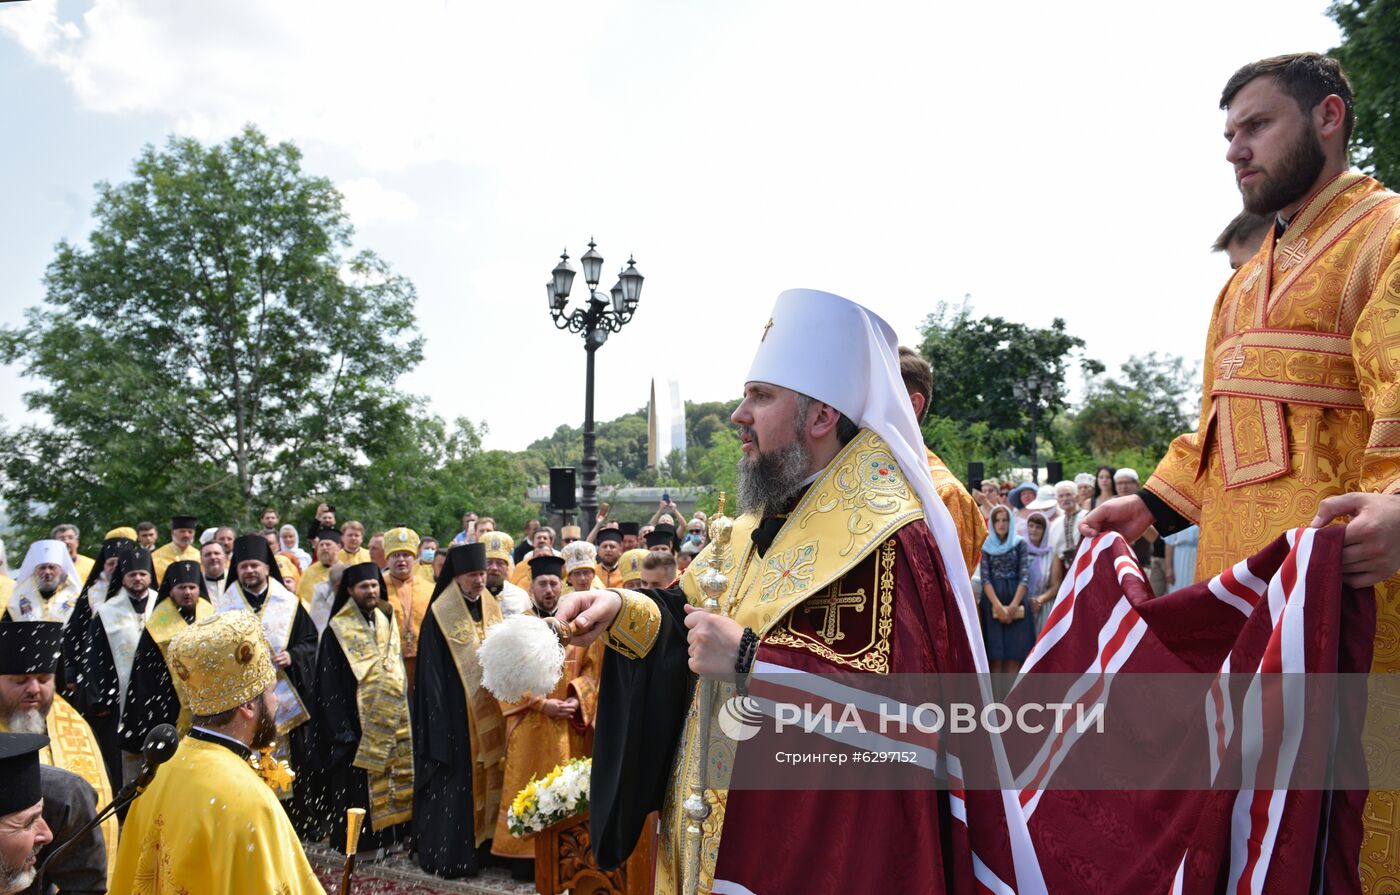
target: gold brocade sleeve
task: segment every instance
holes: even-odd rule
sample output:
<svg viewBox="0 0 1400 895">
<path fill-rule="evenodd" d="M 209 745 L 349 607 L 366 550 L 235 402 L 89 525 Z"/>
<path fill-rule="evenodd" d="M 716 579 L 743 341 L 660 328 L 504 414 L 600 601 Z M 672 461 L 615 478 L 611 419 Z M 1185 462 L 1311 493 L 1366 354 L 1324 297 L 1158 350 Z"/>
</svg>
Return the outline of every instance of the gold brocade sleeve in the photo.
<svg viewBox="0 0 1400 895">
<path fill-rule="evenodd" d="M 968 492 L 959 486 L 939 485 L 938 490 L 939 495 L 949 512 L 959 537 L 959 541 L 965 564 L 970 576 L 975 572 L 979 563 L 981 546 L 985 541 L 987 534 L 986 525 L 979 510 Z"/>
<path fill-rule="evenodd" d="M 1371 430 L 1361 463 L 1360 489 L 1367 492 L 1400 493 L 1400 255 L 1395 255 L 1397 234 L 1392 232 L 1389 247 L 1392 260 L 1377 282 L 1376 288 L 1358 320 L 1352 335 L 1352 350 L 1362 399 L 1372 418 Z"/>
<path fill-rule="evenodd" d="M 974 499 L 957 478 L 934 452 L 926 448 L 929 471 L 941 500 L 949 512 L 959 537 L 960 546 L 969 575 L 975 574 L 980 560 L 980 549 L 986 538 L 987 533 L 985 521 Z"/>
<path fill-rule="evenodd" d="M 647 656 L 659 635 L 661 618 L 660 609 L 655 602 L 643 595 L 629 590 L 619 589 L 614 591 L 622 598 L 622 608 L 604 636 L 603 641 L 607 646 L 632 659 L 640 659 Z"/>
<path fill-rule="evenodd" d="M 1177 512 L 1194 523 L 1200 520 L 1203 488 L 1205 484 L 1199 475 L 1206 465 L 1204 453 L 1209 447 L 1209 431 L 1212 420 L 1213 403 L 1211 396 L 1214 383 L 1214 369 L 1211 363 L 1219 338 L 1220 312 L 1229 291 L 1233 276 L 1217 297 L 1210 320 L 1203 355 L 1206 360 L 1202 374 L 1202 398 L 1198 424 L 1195 431 L 1178 436 L 1170 445 L 1166 454 L 1144 485 Z"/>
</svg>

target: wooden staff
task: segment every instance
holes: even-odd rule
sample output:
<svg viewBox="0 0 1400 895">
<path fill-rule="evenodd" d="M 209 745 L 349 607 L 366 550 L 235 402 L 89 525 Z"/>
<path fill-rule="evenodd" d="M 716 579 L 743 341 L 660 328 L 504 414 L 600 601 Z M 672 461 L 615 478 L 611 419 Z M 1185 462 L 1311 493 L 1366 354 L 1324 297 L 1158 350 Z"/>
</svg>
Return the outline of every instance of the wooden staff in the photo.
<svg viewBox="0 0 1400 895">
<path fill-rule="evenodd" d="M 343 895 L 350 895 L 353 871 L 359 840 L 366 811 L 361 808 L 348 808 L 347 813 L 346 855 L 340 892 Z"/>
</svg>

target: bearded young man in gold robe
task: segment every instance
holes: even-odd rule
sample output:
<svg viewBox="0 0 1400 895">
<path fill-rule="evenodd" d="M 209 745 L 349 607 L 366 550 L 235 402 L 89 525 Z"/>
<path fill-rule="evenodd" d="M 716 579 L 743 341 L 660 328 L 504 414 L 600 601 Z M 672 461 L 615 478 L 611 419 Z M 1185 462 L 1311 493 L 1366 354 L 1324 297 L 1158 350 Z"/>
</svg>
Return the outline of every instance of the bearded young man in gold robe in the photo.
<svg viewBox="0 0 1400 895">
<path fill-rule="evenodd" d="M 533 879 L 534 838 L 512 836 L 508 824 L 508 810 L 516 795 L 534 778 L 542 778 L 556 767 L 572 759 L 591 755 L 591 731 L 597 703 L 597 684 L 604 648 L 601 640 L 587 647 L 567 646 L 563 674 L 553 690 L 545 695 L 530 695 L 521 700 L 500 705 L 506 724 L 506 748 L 502 805 L 496 823 L 491 853 L 521 862 L 511 868 L 517 879 Z M 532 577 L 531 606 L 527 614 L 542 618 L 554 615 L 563 589 L 564 557 L 536 557 L 530 561 Z"/>
<path fill-rule="evenodd" d="M 315 535 L 311 542 L 314 560 L 302 573 L 296 593 L 303 606 L 310 612 L 317 586 L 329 580 L 330 568 L 337 563 L 336 557 L 341 548 L 339 532 L 332 529 L 323 529 Z"/>
<path fill-rule="evenodd" d="M 420 631 L 434 588 L 434 583 L 416 573 L 420 540 L 416 532 L 405 527 L 398 527 L 385 532 L 383 539 L 387 562 L 385 578 L 387 593 L 384 598 L 390 607 L 399 629 L 399 637 L 410 693 L 412 688 Z"/>
<path fill-rule="evenodd" d="M 192 712 L 193 727 L 169 761 L 161 765 L 147 791 L 133 802 L 124 825 L 111 892 L 135 895 L 179 895 L 222 892 L 320 895 L 324 893 L 272 788 L 284 769 L 270 757 L 277 733 L 275 687 L 277 676 L 260 620 L 251 611 L 239 610 L 219 614 L 181 630 L 168 645 L 169 664 Z"/>
<path fill-rule="evenodd" d="M 1286 529 L 1350 516 L 1343 561 L 1348 586 L 1376 585 L 1377 629 L 1372 668 L 1377 673 L 1400 670 L 1400 642 L 1390 635 L 1400 623 L 1400 584 L 1393 576 L 1400 563 L 1400 344 L 1400 198 L 1372 179 L 1349 171 L 1346 148 L 1354 120 L 1351 89 L 1337 61 L 1314 53 L 1269 58 L 1243 67 L 1228 81 L 1222 97 L 1229 151 L 1247 211 L 1275 217 L 1275 228 L 1254 256 L 1236 270 L 1215 303 L 1206 344 L 1203 401 L 1198 430 L 1177 438 L 1141 493 L 1102 504 L 1082 523 L 1086 535 L 1112 528 L 1132 540 L 1153 524 L 1162 535 L 1200 524 L 1196 579 L 1208 579 L 1255 552 Z M 1367 893 L 1400 891 L 1400 793 L 1373 790 L 1365 811 L 1360 878 Z"/>
<path fill-rule="evenodd" d="M 38 622 L 0 625 L 0 732 L 47 734 L 50 742 L 40 750 L 40 762 L 75 773 L 93 787 L 99 805 L 104 806 L 112 800 L 114 794 L 97 739 L 88 723 L 62 696 L 55 693 L 55 676 L 62 649 L 62 625 L 57 622 Z M 111 880 L 118 842 L 118 818 L 114 814 L 100 826 L 107 849 L 107 877 Z"/>
<path fill-rule="evenodd" d="M 197 527 L 196 517 L 185 515 L 172 517 L 171 528 L 171 542 L 152 551 L 151 556 L 155 571 L 154 584 L 158 585 L 169 565 L 178 561 L 190 561 L 199 562 L 201 558 L 199 548 L 193 544 Z"/>
<path fill-rule="evenodd" d="M 599 532 L 596 539 L 598 565 L 597 574 L 605 587 L 623 587 L 622 569 L 620 563 L 622 552 L 622 535 L 617 528 L 608 528 Z"/>
</svg>

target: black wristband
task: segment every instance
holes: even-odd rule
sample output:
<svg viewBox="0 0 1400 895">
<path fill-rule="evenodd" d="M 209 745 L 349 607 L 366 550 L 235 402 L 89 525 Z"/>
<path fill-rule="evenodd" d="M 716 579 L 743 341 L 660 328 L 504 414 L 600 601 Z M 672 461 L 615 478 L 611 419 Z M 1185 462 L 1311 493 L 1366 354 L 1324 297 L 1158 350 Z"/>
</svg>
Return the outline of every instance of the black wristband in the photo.
<svg viewBox="0 0 1400 895">
<path fill-rule="evenodd" d="M 738 648 L 738 653 L 735 665 L 735 678 L 736 688 L 740 696 L 747 696 L 747 680 L 756 655 L 759 639 L 755 632 L 750 628 L 745 627 Z"/>
<path fill-rule="evenodd" d="M 1154 526 L 1160 535 L 1171 535 L 1192 525 L 1193 521 L 1183 516 L 1154 493 L 1146 488 L 1138 490 L 1137 494 L 1154 518 Z"/>
</svg>

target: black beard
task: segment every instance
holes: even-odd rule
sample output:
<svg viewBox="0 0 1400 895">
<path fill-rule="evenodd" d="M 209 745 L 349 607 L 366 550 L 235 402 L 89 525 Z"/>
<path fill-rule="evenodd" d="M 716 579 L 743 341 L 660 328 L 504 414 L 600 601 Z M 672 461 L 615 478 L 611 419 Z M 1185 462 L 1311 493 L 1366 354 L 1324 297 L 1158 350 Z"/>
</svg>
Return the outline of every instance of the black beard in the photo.
<svg viewBox="0 0 1400 895">
<path fill-rule="evenodd" d="M 752 459 L 740 458 L 737 472 L 737 501 L 741 513 L 753 512 L 762 515 L 767 511 L 785 508 L 807 477 L 812 458 L 799 434 L 794 433 L 794 439 L 787 447 L 772 455 L 756 454 Z"/>
<path fill-rule="evenodd" d="M 1297 140 L 1289 146 L 1273 173 L 1263 172 L 1258 179 L 1264 182 L 1249 192 L 1240 185 L 1245 209 L 1253 214 L 1264 215 L 1272 214 L 1304 198 L 1317 181 L 1327 162 L 1313 124 L 1309 121 Z"/>
<path fill-rule="evenodd" d="M 259 699 L 259 715 L 250 746 L 255 750 L 271 747 L 276 741 L 277 731 L 274 713 L 268 710 L 263 702 Z"/>
</svg>

